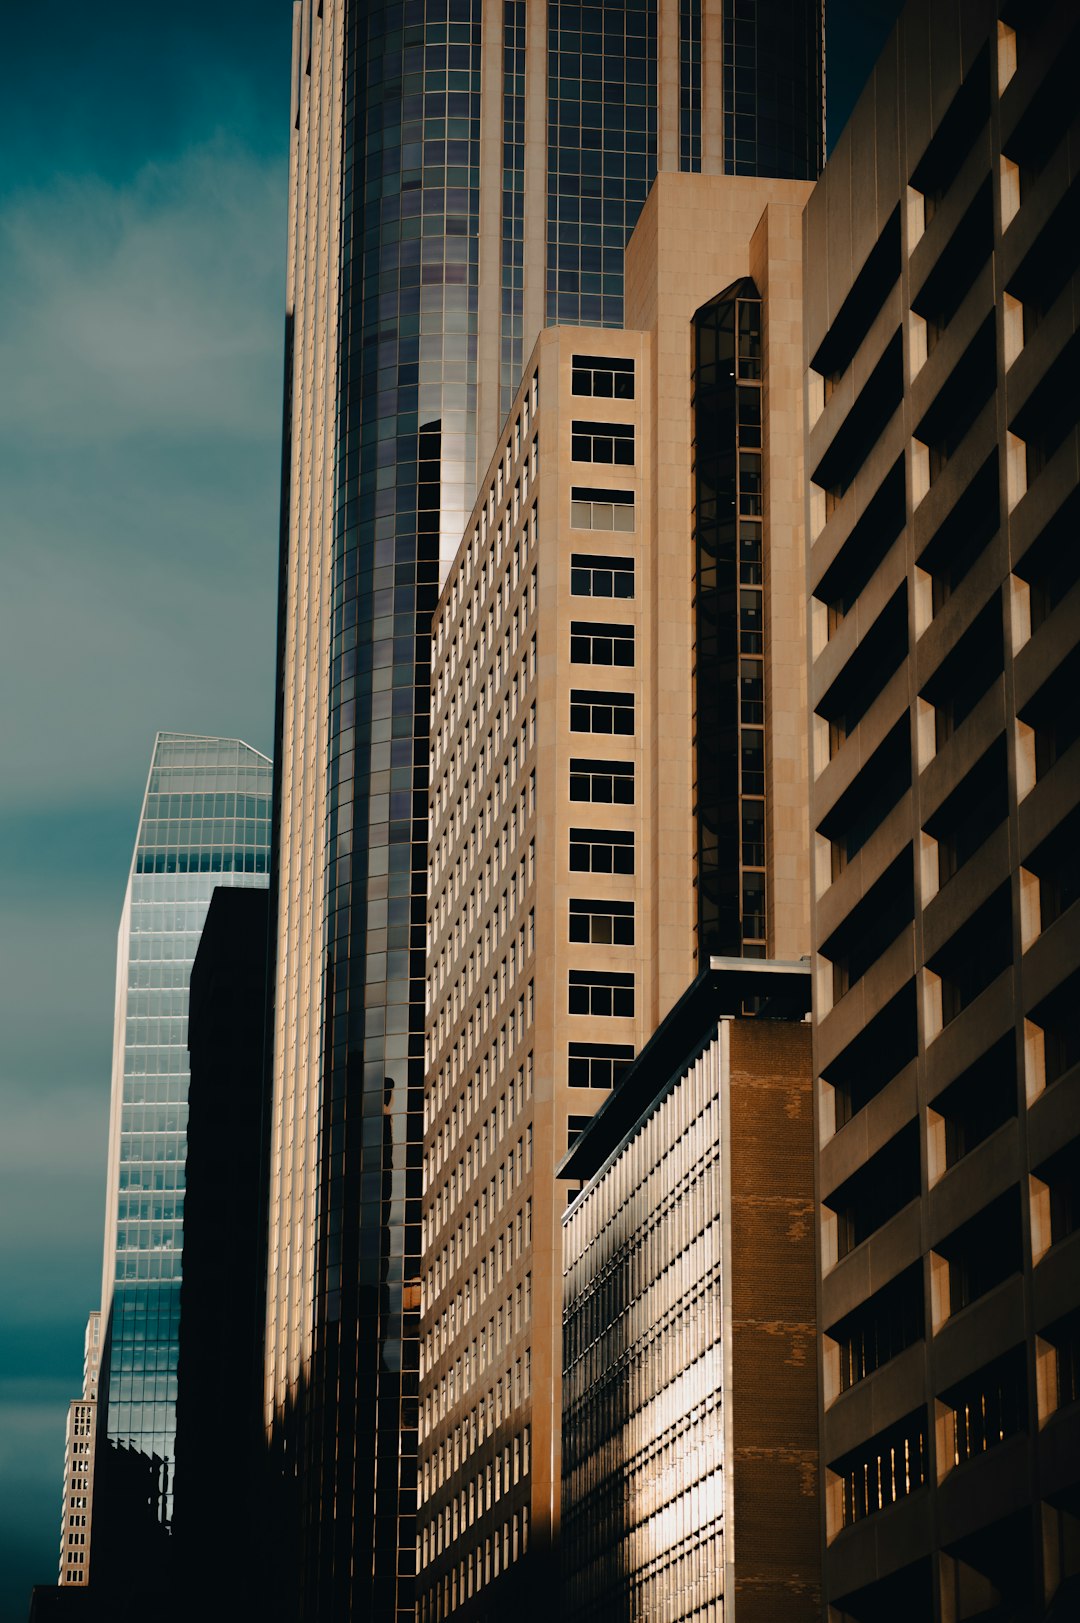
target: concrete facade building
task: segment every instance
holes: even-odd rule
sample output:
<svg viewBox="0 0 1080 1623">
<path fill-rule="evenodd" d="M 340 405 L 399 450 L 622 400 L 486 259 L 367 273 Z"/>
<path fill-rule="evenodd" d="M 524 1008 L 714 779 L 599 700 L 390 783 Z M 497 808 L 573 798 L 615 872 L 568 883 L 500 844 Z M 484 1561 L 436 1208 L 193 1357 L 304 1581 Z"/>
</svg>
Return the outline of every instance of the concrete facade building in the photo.
<svg viewBox="0 0 1080 1623">
<path fill-rule="evenodd" d="M 581 1188 L 563 1215 L 562 1612 L 573 1623 L 662 1616 L 671 1623 L 717 1623 L 733 1615 L 743 1623 L 815 1623 L 820 1617 L 816 1420 L 813 1102 L 809 1029 L 810 965 L 713 959 L 663 1022 L 616 1091 L 606 1099 L 561 1164 L 560 1174 Z M 761 1010 L 757 1018 L 743 1018 L 747 1003 Z"/>
<path fill-rule="evenodd" d="M 773 812 L 754 825 L 753 847 L 770 907 L 754 913 L 746 945 L 796 958 L 809 944 L 802 573 L 801 212 L 805 183 L 667 175 L 657 179 L 627 253 L 628 312 L 639 324 L 620 331 L 557 327 L 540 334 L 433 621 L 431 825 L 421 1319 L 418 1551 L 418 1617 L 502 1617 L 556 1578 L 547 1563 L 559 1527 L 562 1323 L 560 1207 L 554 1169 L 572 1141 L 696 973 L 703 935 L 695 898 L 701 864 L 699 761 L 717 751 L 719 734 L 695 731 L 695 704 L 725 689 L 736 778 L 725 787 L 724 814 L 737 832 L 745 795 Z M 755 306 L 743 361 L 754 399 L 739 411 L 701 413 L 701 308 L 729 289 L 726 368 L 736 370 L 736 306 L 744 297 Z M 757 671 L 749 723 L 763 741 L 749 777 L 738 778 L 739 663 L 746 652 Z M 702 560 L 711 567 L 706 590 L 724 594 L 728 642 L 722 662 L 702 663 Z M 724 852 L 736 896 L 745 855 L 737 833 Z M 719 424 L 727 424 L 726 469 L 715 475 Z M 739 459 L 749 500 L 739 543 Z"/>
<path fill-rule="evenodd" d="M 756 0 L 734 9 L 715 0 L 609 0 L 584 8 L 553 0 L 301 0 L 295 7 L 278 681 L 273 1092 L 265 1420 L 287 1520 L 298 1524 L 299 1574 L 298 1616 L 344 1618 L 366 1608 L 407 1623 L 414 1593 L 426 896 L 430 618 L 528 354 L 546 320 L 617 328 L 624 316 L 623 250 L 657 172 L 770 173 L 807 182 L 819 172 L 822 153 L 822 8 L 820 0 Z"/>
<path fill-rule="evenodd" d="M 1074 1617 L 1080 1569 L 1080 1235 L 1080 914 L 1076 856 L 1080 798 L 1077 354 L 1078 189 L 1075 85 L 1080 63 L 1080 19 L 1070 5 L 908 4 L 806 211 L 809 543 L 814 862 L 815 1031 L 819 1164 L 826 1591 L 832 1619 Z"/>
</svg>

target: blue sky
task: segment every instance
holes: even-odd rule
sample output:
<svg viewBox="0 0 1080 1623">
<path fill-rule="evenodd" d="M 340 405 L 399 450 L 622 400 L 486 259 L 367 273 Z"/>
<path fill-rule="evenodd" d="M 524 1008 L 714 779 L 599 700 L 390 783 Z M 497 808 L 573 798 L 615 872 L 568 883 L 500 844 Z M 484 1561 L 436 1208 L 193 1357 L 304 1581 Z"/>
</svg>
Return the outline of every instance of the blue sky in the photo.
<svg viewBox="0 0 1080 1623">
<path fill-rule="evenodd" d="M 8 76 L 0 110 L 0 537 L 5 565 L 0 607 L 0 1034 L 0 1623 L 24 1623 L 31 1583 L 55 1581 L 64 1415 L 81 1379 L 82 1328 L 99 1295 L 116 930 L 152 739 L 157 728 L 237 735 L 269 753 L 271 739 L 291 4 L 286 0 L 146 2 L 53 0 L 48 5 L 2 5 Z M 830 6 L 830 135 L 844 121 L 896 6 L 836 4 Z"/>
</svg>

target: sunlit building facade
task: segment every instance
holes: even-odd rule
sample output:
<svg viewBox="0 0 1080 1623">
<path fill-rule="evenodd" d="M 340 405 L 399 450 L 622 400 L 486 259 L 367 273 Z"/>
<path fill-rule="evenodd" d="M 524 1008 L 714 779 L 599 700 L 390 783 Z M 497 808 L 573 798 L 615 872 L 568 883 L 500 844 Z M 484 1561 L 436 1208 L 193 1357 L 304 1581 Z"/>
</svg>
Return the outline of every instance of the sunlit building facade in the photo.
<svg viewBox="0 0 1080 1623">
<path fill-rule="evenodd" d="M 1076 857 L 1080 817 L 1080 589 L 1076 282 L 1080 259 L 1075 110 L 1080 20 L 1075 4 L 941 3 L 906 7 L 806 209 L 809 534 L 815 987 L 825 1580 L 831 1622 L 1076 1617 L 1080 1602 L 1080 884 Z"/>
<path fill-rule="evenodd" d="M 733 955 L 798 957 L 808 947 L 799 336 L 802 183 L 672 175 L 658 177 L 627 252 L 627 297 L 641 324 L 610 332 L 559 325 L 540 334 L 440 599 L 433 626 L 427 1047 L 422 1231 L 418 1565 L 418 1618 L 500 1619 L 558 1581 L 551 1559 L 560 1526 L 562 1353 L 558 1162 L 709 955 L 720 914 L 694 897 L 724 894 Z M 749 873 L 761 883 L 741 915 Z M 751 760 L 740 730 L 758 739 Z"/>
<path fill-rule="evenodd" d="M 156 738 L 119 930 L 101 1322 L 101 1354 L 94 1477 L 92 1587 L 112 1593 L 137 1593 L 138 1583 L 165 1584 L 173 1504 L 176 1386 L 189 1070 L 187 1040 L 188 981 L 206 914 L 215 886 L 266 887 L 272 778 L 270 760 L 239 740 L 161 733 Z"/>
<path fill-rule="evenodd" d="M 803 0 L 761 0 L 736 10 L 715 0 L 661 7 L 656 0 L 608 0 L 591 8 L 541 0 L 303 0 L 295 8 L 279 674 L 276 956 L 265 1418 L 287 1517 L 300 1525 L 299 1615 L 344 1618 L 364 1606 L 403 1623 L 412 1616 L 415 1557 L 430 619 L 523 366 L 545 320 L 617 326 L 624 312 L 623 250 L 657 172 L 766 173 L 807 181 L 819 171 L 822 152 L 822 9 Z"/>
<path fill-rule="evenodd" d="M 816 1623 L 820 1616 L 814 1342 L 813 1123 L 809 1025 L 810 965 L 712 959 L 584 1130 L 559 1168 L 573 1195 L 563 1217 L 562 1614 L 572 1623 L 663 1618 L 668 1623 Z"/>
</svg>

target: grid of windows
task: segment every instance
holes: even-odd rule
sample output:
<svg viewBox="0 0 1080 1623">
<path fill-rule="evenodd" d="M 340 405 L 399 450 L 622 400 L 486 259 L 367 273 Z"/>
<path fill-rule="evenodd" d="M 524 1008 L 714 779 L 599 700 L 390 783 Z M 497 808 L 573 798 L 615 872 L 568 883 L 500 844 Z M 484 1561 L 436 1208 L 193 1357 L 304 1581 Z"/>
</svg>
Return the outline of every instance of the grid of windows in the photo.
<svg viewBox="0 0 1080 1623">
<path fill-rule="evenodd" d="M 635 596 L 635 571 L 633 558 L 617 556 L 613 557 L 575 553 L 571 557 L 571 594 L 577 596 L 630 599 Z"/>
<path fill-rule="evenodd" d="M 606 666 L 632 667 L 634 663 L 634 629 L 631 624 L 575 621 L 571 623 L 570 644 L 570 662 Z"/>
<path fill-rule="evenodd" d="M 633 1061 L 636 1052 L 631 1044 L 571 1042 L 568 1046 L 567 1080 L 570 1086 L 611 1089 Z"/>
<path fill-rule="evenodd" d="M 574 420 L 572 424 L 571 454 L 574 461 L 631 466 L 634 462 L 634 445 L 635 433 L 633 424 Z"/>
<path fill-rule="evenodd" d="M 633 532 L 635 528 L 635 500 L 633 492 L 581 487 L 571 487 L 571 524 L 576 528 Z"/>
<path fill-rule="evenodd" d="M 632 735 L 634 731 L 634 694 L 630 692 L 611 692 L 599 690 L 571 690 L 570 725 L 572 731 L 612 735 Z"/>
<path fill-rule="evenodd" d="M 698 926 L 703 951 L 762 957 L 766 950 L 763 549 L 763 481 L 761 435 L 762 306 L 753 282 L 744 278 L 695 315 L 693 529 L 696 553 L 695 732 L 696 813 L 698 828 Z"/>
<path fill-rule="evenodd" d="M 570 764 L 570 801 L 600 804 L 634 804 L 634 763 L 630 761 L 608 761 L 583 758 L 572 758 Z"/>
<path fill-rule="evenodd" d="M 634 399 L 635 391 L 634 383 L 635 371 L 633 359 L 583 355 L 573 355 L 572 360 L 572 391 L 574 395 L 604 398 Z"/>
<path fill-rule="evenodd" d="M 668 1616 L 673 1594 L 678 1594 L 677 1616 L 701 1621 L 721 1616 L 724 1566 L 723 1380 L 722 1223 L 719 1057 L 716 1038 L 579 1197 L 564 1219 L 562 1547 L 566 1614 L 574 1623 L 609 1615 L 613 1595 L 628 1616 Z"/>
<path fill-rule="evenodd" d="M 124 910 L 126 951 L 117 1001 L 124 1014 L 115 1062 L 122 1079 L 116 1158 L 109 1168 L 110 1190 L 115 1194 L 115 1228 L 106 1237 L 114 1281 L 104 1366 L 109 1374 L 101 1392 L 101 1434 L 109 1446 L 140 1458 L 154 1519 L 167 1528 L 171 1522 L 188 1081 L 187 1018 L 189 975 L 215 884 L 264 887 L 271 790 L 271 762 L 239 741 L 161 734 L 156 742 L 137 837 L 135 858 Z M 99 1546 L 103 1563 L 111 1560 L 110 1503 L 98 1489 L 95 1514 L 106 1530 Z M 246 847 L 250 828 L 250 850 L 261 858 L 258 869 L 229 869 L 223 859 Z"/>
<path fill-rule="evenodd" d="M 603 0 L 586 8 L 560 0 L 548 0 L 548 38 L 547 323 L 620 326 L 623 313 L 623 252 L 657 169 L 657 0 Z"/>
<path fill-rule="evenodd" d="M 572 829 L 569 835 L 569 867 L 571 871 L 581 872 L 634 874 L 634 837 L 632 832 L 607 829 Z"/>
<path fill-rule="evenodd" d="M 523 269 L 526 77 L 526 0 L 504 0 L 503 50 L 502 294 L 500 359 L 501 403 L 500 417 L 505 418 L 513 402 L 523 366 Z"/>
<path fill-rule="evenodd" d="M 724 173 L 753 174 L 800 179 L 816 179 L 823 157 L 821 7 L 805 5 L 804 0 L 723 0 L 724 51 L 723 68 Z"/>
<path fill-rule="evenodd" d="M 570 970 L 568 981 L 568 1012 L 573 1015 L 589 1015 L 599 1017 L 634 1017 L 634 977 L 630 972 Z"/>
<path fill-rule="evenodd" d="M 632 902 L 612 900 L 569 899 L 569 941 L 608 945 L 634 945 L 634 906 Z"/>
<path fill-rule="evenodd" d="M 385 5 L 349 5 L 345 17 L 340 283 L 340 350 L 329 672 L 329 782 L 325 830 L 328 951 L 322 1046 L 319 1225 L 312 1310 L 315 1354 L 306 1373 L 312 1414 L 354 1416 L 362 1450 L 323 1448 L 320 1424 L 304 1430 L 311 1451 L 301 1467 L 305 1525 L 318 1530 L 334 1505 L 338 1539 L 314 1538 L 302 1557 L 306 1580 L 333 1611 L 413 1618 L 417 1398 L 409 1374 L 416 1362 L 422 1138 L 430 627 L 442 573 L 456 552 L 472 502 L 475 476 L 482 5 L 479 0 L 417 0 L 406 13 Z M 360 1130 L 362 1119 L 384 1124 L 378 1142 Z M 375 1303 L 371 1315 L 356 1312 L 357 1298 Z M 362 1236 L 359 1246 L 341 1246 L 341 1234 Z"/>
</svg>

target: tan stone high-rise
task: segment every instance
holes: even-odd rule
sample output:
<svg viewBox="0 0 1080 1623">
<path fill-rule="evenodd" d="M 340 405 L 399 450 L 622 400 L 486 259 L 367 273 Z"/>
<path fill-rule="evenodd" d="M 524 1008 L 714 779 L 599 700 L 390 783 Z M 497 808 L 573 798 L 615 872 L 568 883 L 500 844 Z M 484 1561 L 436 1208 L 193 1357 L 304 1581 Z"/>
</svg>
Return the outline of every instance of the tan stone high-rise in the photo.
<svg viewBox="0 0 1080 1623">
<path fill-rule="evenodd" d="M 1080 583 L 1077 392 L 1080 15 L 1073 4 L 913 3 L 908 5 L 806 210 L 813 760 L 815 1035 L 818 1106 L 826 1592 L 832 1621 L 1074 1618 L 1080 1610 L 1080 889 Z"/>
<path fill-rule="evenodd" d="M 548 328 L 538 339 L 433 620 L 430 891 L 423 1220 L 418 1546 L 418 1618 L 506 1618 L 556 1582 L 548 1562 L 559 1519 L 562 1300 L 560 1210 L 554 1169 L 581 1127 L 689 983 L 714 931 L 734 932 L 734 951 L 796 960 L 808 947 L 802 556 L 801 217 L 806 183 L 659 176 L 627 252 L 628 329 Z"/>
</svg>

